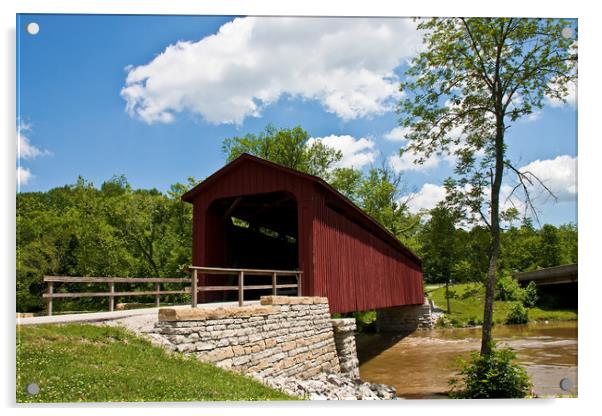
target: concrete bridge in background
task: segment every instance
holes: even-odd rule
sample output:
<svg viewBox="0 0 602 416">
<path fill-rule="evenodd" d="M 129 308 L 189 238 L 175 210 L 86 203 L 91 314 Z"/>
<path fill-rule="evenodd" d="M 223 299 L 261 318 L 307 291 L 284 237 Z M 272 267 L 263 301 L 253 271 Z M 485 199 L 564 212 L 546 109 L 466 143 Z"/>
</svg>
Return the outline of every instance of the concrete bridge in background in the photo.
<svg viewBox="0 0 602 416">
<path fill-rule="evenodd" d="M 538 286 L 561 284 L 577 283 L 578 277 L 578 264 L 568 264 L 559 266 L 541 269 L 536 271 L 524 272 L 514 274 L 514 277 L 521 285 L 526 286 L 531 280 Z"/>
<path fill-rule="evenodd" d="M 578 305 L 578 264 L 568 264 L 559 266 L 537 270 L 535 271 L 518 273 L 514 274 L 514 278 L 518 281 L 521 286 L 526 287 L 532 280 L 537 286 L 541 305 L 552 305 L 556 308 L 565 308 L 576 309 Z"/>
</svg>

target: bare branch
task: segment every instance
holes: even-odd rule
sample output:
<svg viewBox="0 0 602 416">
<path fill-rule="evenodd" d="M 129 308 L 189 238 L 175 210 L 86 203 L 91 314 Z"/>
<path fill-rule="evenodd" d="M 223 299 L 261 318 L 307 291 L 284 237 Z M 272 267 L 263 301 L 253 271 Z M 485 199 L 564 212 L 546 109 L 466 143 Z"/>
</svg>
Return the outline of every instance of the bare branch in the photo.
<svg viewBox="0 0 602 416">
<path fill-rule="evenodd" d="M 511 198 L 518 188 L 523 190 L 525 201 L 525 211 L 524 216 L 528 215 L 526 210 L 530 210 L 533 216 L 536 220 L 538 224 L 540 223 L 537 209 L 534 204 L 529 190 L 529 186 L 533 187 L 535 183 L 539 184 L 555 201 L 559 200 L 549 187 L 536 175 L 530 171 L 521 171 L 515 167 L 509 162 L 505 160 L 504 165 L 517 174 L 518 183 L 512 190 L 506 198 L 506 202 L 510 201 L 514 205 Z"/>
</svg>

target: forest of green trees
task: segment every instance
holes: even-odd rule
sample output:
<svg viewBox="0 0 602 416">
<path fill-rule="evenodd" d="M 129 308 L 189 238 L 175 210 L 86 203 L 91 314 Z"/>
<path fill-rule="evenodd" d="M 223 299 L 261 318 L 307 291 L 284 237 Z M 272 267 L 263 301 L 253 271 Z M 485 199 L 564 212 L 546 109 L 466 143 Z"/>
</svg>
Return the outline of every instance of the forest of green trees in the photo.
<svg viewBox="0 0 602 416">
<path fill-rule="evenodd" d="M 186 184 L 173 184 L 168 191 L 132 189 L 125 176 L 114 176 L 98 186 L 80 177 L 75 183 L 43 192 L 17 193 L 17 277 L 16 288 L 17 312 L 39 312 L 46 307 L 41 295 L 46 290 L 43 275 L 147 277 L 178 277 L 187 275 L 186 267 L 191 263 L 192 206 L 180 200 L 180 196 L 199 182 L 191 177 Z M 350 168 L 335 168 L 342 156 L 339 152 L 319 144 L 308 145 L 309 135 L 303 128 L 279 129 L 269 126 L 260 134 L 226 139 L 222 147 L 228 161 L 246 152 L 322 177 L 388 229 L 422 258 L 426 282 L 463 281 L 483 281 L 488 265 L 489 231 L 483 226 L 475 226 L 470 229 L 459 228 L 457 219 L 443 205 L 419 215 L 410 212 L 402 197 L 408 190 L 403 176 L 393 172 L 386 166 L 374 166 L 364 172 Z M 514 216 L 502 234 L 501 271 L 523 271 L 577 262 L 577 228 L 575 224 L 535 226 L 529 219 L 517 220 Z M 99 310 L 105 308 L 106 298 L 77 298 L 56 303 L 56 310 Z M 82 290 L 80 285 L 69 287 L 69 291 Z M 107 291 L 106 287 L 99 286 L 100 291 Z M 67 288 L 57 285 L 57 291 Z M 182 300 L 172 296 L 171 301 Z"/>
</svg>

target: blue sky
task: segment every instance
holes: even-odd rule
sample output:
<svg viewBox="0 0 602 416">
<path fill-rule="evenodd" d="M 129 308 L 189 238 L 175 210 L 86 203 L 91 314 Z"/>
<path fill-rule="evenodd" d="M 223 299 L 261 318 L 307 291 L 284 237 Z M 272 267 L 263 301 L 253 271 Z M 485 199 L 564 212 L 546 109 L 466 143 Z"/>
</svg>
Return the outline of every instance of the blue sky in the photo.
<svg viewBox="0 0 602 416">
<path fill-rule="evenodd" d="M 399 98 L 397 87 L 408 61 L 420 47 L 420 37 L 409 19 L 240 18 L 205 16 L 18 15 L 17 20 L 17 110 L 20 126 L 20 188 L 21 192 L 46 190 L 76 181 L 79 174 L 97 185 L 117 174 L 125 174 L 134 188 L 156 188 L 164 192 L 172 183 L 185 182 L 188 175 L 203 179 L 225 163 L 220 145 L 225 137 L 260 132 L 269 122 L 280 128 L 301 125 L 316 139 L 343 150 L 345 165 L 366 169 L 372 164 L 389 163 L 404 174 L 412 209 L 429 208 L 442 197 L 442 182 L 452 171 L 451 161 L 436 157 L 424 166 L 415 166 L 395 156 L 404 143 L 398 132 L 394 104 Z M 542 223 L 576 222 L 577 111 L 574 93 L 567 104 L 548 102 L 545 108 L 529 119 L 516 122 L 507 133 L 510 157 L 518 165 L 539 173 L 559 197 L 558 202 L 539 200 Z M 39 24 L 40 32 L 33 37 L 24 29 L 32 21 Z"/>
</svg>

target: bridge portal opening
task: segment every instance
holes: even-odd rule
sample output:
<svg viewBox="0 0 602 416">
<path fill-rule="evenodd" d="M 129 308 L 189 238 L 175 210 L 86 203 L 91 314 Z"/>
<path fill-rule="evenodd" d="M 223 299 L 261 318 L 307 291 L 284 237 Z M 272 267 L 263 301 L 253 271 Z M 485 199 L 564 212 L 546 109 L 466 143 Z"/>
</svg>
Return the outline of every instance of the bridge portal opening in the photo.
<svg viewBox="0 0 602 416">
<path fill-rule="evenodd" d="M 213 202 L 209 209 L 211 218 L 221 225 L 221 230 L 208 228 L 208 238 L 210 254 L 209 258 L 212 266 L 233 268 L 280 270 L 297 270 L 299 265 L 297 200 L 290 192 L 274 192 L 272 193 L 249 195 L 219 199 Z M 244 280 L 245 286 L 256 285 L 271 285 L 273 276 L 255 276 L 247 275 Z M 257 300 L 260 296 L 273 294 L 270 289 L 245 290 L 245 300 Z M 209 279 L 217 284 L 236 285 L 238 276 L 218 277 L 211 276 Z M 223 298 L 213 300 L 232 301 L 237 299 L 237 292 L 224 292 Z M 278 276 L 278 284 L 296 283 L 296 279 L 291 276 Z M 278 294 L 287 295 L 296 294 L 296 289 L 280 289 Z"/>
</svg>

